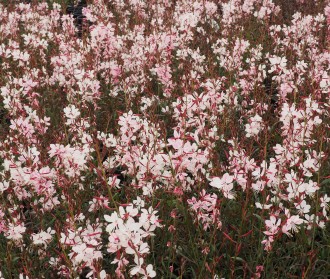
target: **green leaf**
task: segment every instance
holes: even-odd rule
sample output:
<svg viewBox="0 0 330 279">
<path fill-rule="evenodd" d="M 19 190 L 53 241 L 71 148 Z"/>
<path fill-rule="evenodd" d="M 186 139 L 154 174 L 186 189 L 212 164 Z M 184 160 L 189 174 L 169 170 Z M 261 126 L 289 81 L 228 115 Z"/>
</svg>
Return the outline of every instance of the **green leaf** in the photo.
<svg viewBox="0 0 330 279">
<path fill-rule="evenodd" d="M 262 222 L 264 222 L 264 221 L 260 215 L 254 214 L 253 215 Z"/>
<path fill-rule="evenodd" d="M 320 186 L 324 185 L 328 183 L 330 186 L 330 178 L 323 180 L 320 184 Z"/>
</svg>

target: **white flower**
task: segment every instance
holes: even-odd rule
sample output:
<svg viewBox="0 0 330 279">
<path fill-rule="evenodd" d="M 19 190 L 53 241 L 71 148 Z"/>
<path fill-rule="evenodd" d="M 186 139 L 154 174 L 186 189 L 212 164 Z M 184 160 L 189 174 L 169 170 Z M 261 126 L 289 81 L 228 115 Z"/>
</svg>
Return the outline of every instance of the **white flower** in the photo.
<svg viewBox="0 0 330 279">
<path fill-rule="evenodd" d="M 258 135 L 258 134 L 263 127 L 263 122 L 261 117 L 257 114 L 249 120 L 250 123 L 245 125 L 245 130 L 247 134 L 246 136 L 249 137 Z"/>
<path fill-rule="evenodd" d="M 226 173 L 221 177 L 223 178 L 215 177 L 213 178 L 210 184 L 211 186 L 219 189 L 223 191 L 224 196 L 228 198 L 229 199 L 234 199 L 234 194 L 232 193 L 233 185 L 233 177 L 231 176 L 227 173 Z"/>
<path fill-rule="evenodd" d="M 144 274 L 144 269 L 142 267 L 144 261 L 143 258 L 135 258 L 134 261 L 136 264 L 136 266 L 131 269 L 130 272 L 131 275 L 142 274 Z"/>
<path fill-rule="evenodd" d="M 287 59 L 284 57 L 273 56 L 269 58 L 269 60 L 272 66 L 270 70 L 267 72 L 271 73 L 279 69 L 280 70 L 284 69 L 286 67 L 287 63 Z"/>
<path fill-rule="evenodd" d="M 69 120 L 71 125 L 73 119 L 74 121 L 78 116 L 79 118 L 80 112 L 74 105 L 70 105 L 65 108 L 64 109 L 65 116 L 68 118 L 68 122 Z"/>
<path fill-rule="evenodd" d="M 142 200 L 138 195 L 136 199 L 136 200 L 133 201 L 133 203 L 139 210 L 142 206 L 143 208 L 145 204 L 144 200 Z"/>
<path fill-rule="evenodd" d="M 146 268 L 146 272 L 145 276 L 142 277 L 142 279 L 154 278 L 156 276 L 156 272 L 153 269 L 153 267 L 150 263 Z"/>
<path fill-rule="evenodd" d="M 6 237 L 15 241 L 18 241 L 22 239 L 23 237 L 22 233 L 23 234 L 26 230 L 26 226 L 25 228 L 24 223 L 15 225 L 17 224 L 10 223 L 8 227 L 8 229 L 6 233 Z"/>
<path fill-rule="evenodd" d="M 304 220 L 302 219 L 297 215 L 294 215 L 287 219 L 286 223 L 282 228 L 283 233 L 288 234 L 286 235 L 291 236 L 291 233 L 289 231 L 299 232 L 298 231 L 298 227 L 296 226 L 302 224 L 307 221 Z"/>
<path fill-rule="evenodd" d="M 279 227 L 281 223 L 281 219 L 276 219 L 276 217 L 274 216 L 270 216 L 270 219 L 265 221 L 265 224 L 268 230 L 263 232 L 265 233 L 264 234 L 271 236 L 277 233 L 279 229 L 277 228 Z"/>
<path fill-rule="evenodd" d="M 303 201 L 299 203 L 295 203 L 295 205 L 299 213 L 299 214 L 308 213 L 309 213 L 311 206 L 307 204 L 305 200 L 303 200 Z"/>
<path fill-rule="evenodd" d="M 108 233 L 112 233 L 114 229 L 118 226 L 119 223 L 123 223 L 123 221 L 120 217 L 119 219 L 117 212 L 114 212 L 110 215 L 112 216 L 106 215 L 104 215 L 105 220 L 110 223 L 106 228 L 106 230 Z"/>
<path fill-rule="evenodd" d="M 45 246 L 51 241 L 53 233 L 54 235 L 55 233 L 56 232 L 49 227 L 47 230 L 47 232 L 43 231 L 40 231 L 42 232 L 36 234 L 32 234 L 32 239 L 34 244 L 37 245 L 45 245 Z"/>
<path fill-rule="evenodd" d="M 119 179 L 115 177 L 109 177 L 108 180 L 108 184 L 112 189 L 112 187 L 119 188 L 120 188 L 119 183 L 120 185 L 120 179 Z"/>
<path fill-rule="evenodd" d="M 100 279 L 105 279 L 107 275 L 105 270 L 102 270 L 99 275 L 100 277 Z"/>
<path fill-rule="evenodd" d="M 3 192 L 9 188 L 9 182 L 7 181 L 2 181 L 4 182 L 0 182 L 0 193 Z"/>
</svg>

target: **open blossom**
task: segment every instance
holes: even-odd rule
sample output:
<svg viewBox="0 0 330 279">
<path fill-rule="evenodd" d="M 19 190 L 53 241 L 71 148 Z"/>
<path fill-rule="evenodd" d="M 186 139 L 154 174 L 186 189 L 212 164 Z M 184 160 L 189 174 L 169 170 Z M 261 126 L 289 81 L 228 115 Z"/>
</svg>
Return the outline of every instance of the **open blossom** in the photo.
<svg viewBox="0 0 330 279">
<path fill-rule="evenodd" d="M 5 233 L 7 239 L 10 239 L 16 242 L 18 242 L 22 240 L 24 232 L 26 231 L 26 226 L 25 228 L 24 223 L 19 224 L 10 223 L 6 232 Z"/>
<path fill-rule="evenodd" d="M 150 263 L 146 268 L 143 267 L 144 261 L 141 257 L 141 259 L 136 258 L 135 260 L 136 266 L 131 269 L 130 272 L 131 275 L 135 275 L 139 274 L 143 276 L 140 278 L 145 279 L 152 278 L 156 277 L 156 273 L 153 269 L 153 267 Z"/>
<path fill-rule="evenodd" d="M 249 123 L 245 125 L 246 136 L 249 137 L 255 136 L 259 134 L 259 133 L 263 127 L 263 122 L 261 117 L 257 114 L 256 115 L 252 117 L 249 119 Z"/>
<path fill-rule="evenodd" d="M 106 215 L 104 215 L 105 220 L 111 224 L 107 224 L 106 231 L 110 233 L 120 224 L 118 223 L 123 223 L 123 219 L 119 218 L 119 217 L 117 213 L 118 212 L 114 212 L 110 215 L 112 216 Z M 120 209 L 122 208 L 121 206 Z"/>
<path fill-rule="evenodd" d="M 108 183 L 111 188 L 114 187 L 119 188 L 120 186 L 119 187 L 120 181 L 121 180 L 115 177 L 109 177 L 108 182 Z"/>
<path fill-rule="evenodd" d="M 322 212 L 325 217 L 329 218 L 328 214 L 329 208 L 330 198 L 326 193 L 324 196 L 320 198 L 321 204 L 320 202 L 321 209 L 322 207 Z"/>
<path fill-rule="evenodd" d="M 80 111 L 73 105 L 69 105 L 68 107 L 64 108 L 64 111 L 65 115 L 68 119 L 72 119 L 73 120 L 77 118 L 80 114 Z"/>
<path fill-rule="evenodd" d="M 272 56 L 274 57 L 270 57 L 269 60 L 272 66 L 270 70 L 269 69 L 269 73 L 271 73 L 275 71 L 284 69 L 286 67 L 287 63 L 287 59 L 284 57 Z"/>
<path fill-rule="evenodd" d="M 0 182 L 0 192 L 2 192 L 6 191 L 9 187 L 9 182 L 7 181 L 2 181 L 4 182 Z"/>
<path fill-rule="evenodd" d="M 308 205 L 304 199 L 303 201 L 302 201 L 299 203 L 295 203 L 295 205 L 299 213 L 300 214 L 309 213 L 311 206 L 309 204 Z"/>
<path fill-rule="evenodd" d="M 267 231 L 264 231 L 264 234 L 271 236 L 275 235 L 279 231 L 280 227 L 279 229 L 281 223 L 281 219 L 278 219 L 274 216 L 270 216 L 270 219 L 265 221 L 265 224 L 267 228 Z"/>
<path fill-rule="evenodd" d="M 109 204 L 108 198 L 104 197 L 101 195 L 100 197 L 96 197 L 91 201 L 89 203 L 90 206 L 88 211 L 91 212 L 99 210 L 101 208 L 109 208 L 108 204 Z"/>
<path fill-rule="evenodd" d="M 283 225 L 282 229 L 283 233 L 287 234 L 288 236 L 292 236 L 291 235 L 290 231 L 298 232 L 299 230 L 298 225 L 300 225 L 306 222 L 297 215 L 293 215 L 287 219 L 285 224 Z"/>
<path fill-rule="evenodd" d="M 67 119 L 66 124 L 69 125 L 73 124 L 76 118 L 77 119 L 80 115 L 80 111 L 73 105 L 69 105 L 68 107 L 64 108 L 64 112 Z"/>
<path fill-rule="evenodd" d="M 211 179 L 210 185 L 213 187 L 220 189 L 225 197 L 229 199 L 234 199 L 233 186 L 234 188 L 233 183 L 234 178 L 227 173 L 225 173 L 221 178 L 219 177 L 215 177 Z"/>
<path fill-rule="evenodd" d="M 154 270 L 152 265 L 150 264 L 148 265 L 147 265 L 145 274 L 144 275 L 142 278 L 145 279 L 152 278 L 156 277 L 156 272 Z"/>
<path fill-rule="evenodd" d="M 51 236 L 55 234 L 55 231 L 53 230 L 50 227 L 46 230 L 48 231 L 42 231 L 38 233 L 32 235 L 32 240 L 35 245 L 42 245 L 47 246 L 48 243 L 52 240 L 53 236 Z"/>
</svg>

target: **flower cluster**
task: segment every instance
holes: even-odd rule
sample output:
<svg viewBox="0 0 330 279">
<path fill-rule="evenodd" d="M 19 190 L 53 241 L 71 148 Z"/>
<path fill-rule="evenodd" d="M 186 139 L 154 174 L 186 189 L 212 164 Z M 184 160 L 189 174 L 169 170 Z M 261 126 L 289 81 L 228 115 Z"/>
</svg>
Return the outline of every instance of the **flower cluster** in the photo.
<svg viewBox="0 0 330 279">
<path fill-rule="evenodd" d="M 160 221 L 157 216 L 157 211 L 150 207 L 148 209 L 144 208 L 145 204 L 138 196 L 136 201 L 134 199 L 133 204 L 129 204 L 124 207 L 120 206 L 119 208 L 119 212 L 113 212 L 110 216 L 105 214 L 104 218 L 109 223 L 106 227 L 106 230 L 109 234 L 109 244 L 107 250 L 110 253 L 116 253 L 117 257 L 112 263 L 117 264 L 116 275 L 120 278 L 125 278 L 123 272 L 127 263 L 129 263 L 128 257 L 134 257 L 134 265 L 130 272 L 131 275 L 141 275 L 145 278 L 149 277 L 153 278 L 156 274 L 151 264 L 148 265 L 144 264 L 144 259 L 146 255 L 150 253 L 150 249 L 148 243 L 144 241 L 154 235 L 154 232 L 157 227 L 161 227 Z"/>
<path fill-rule="evenodd" d="M 75 1 L 75 7 L 67 7 L 63 1 L 0 1 L 0 278 L 153 278 L 261 278 L 263 272 L 271 277 L 322 277 L 325 272 L 317 257 L 325 256 L 318 252 L 329 236 L 326 229 L 329 223 L 330 89 L 330 1 L 297 0 L 293 1 L 261 0 L 111 0 Z M 282 252 L 298 258 L 291 268 L 278 268 L 275 263 Z M 289 276 L 280 272 L 294 270 L 297 265 L 299 270 Z M 299 249 L 283 249 L 288 245 L 300 245 Z"/>
</svg>

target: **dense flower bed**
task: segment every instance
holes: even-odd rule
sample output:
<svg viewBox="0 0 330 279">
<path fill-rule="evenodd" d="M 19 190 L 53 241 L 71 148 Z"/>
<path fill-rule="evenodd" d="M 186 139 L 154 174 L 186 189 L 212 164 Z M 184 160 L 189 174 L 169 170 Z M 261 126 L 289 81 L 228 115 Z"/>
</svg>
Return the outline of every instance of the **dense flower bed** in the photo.
<svg viewBox="0 0 330 279">
<path fill-rule="evenodd" d="M 262 0 L 147 0 L 94 0 L 80 6 L 33 1 L 29 4 L 2 1 L 0 5 L 0 132 L 0 278 L 295 278 L 325 278 L 330 267 L 328 261 L 330 182 L 330 86 L 330 1 L 294 0 L 290 1 Z"/>
</svg>

